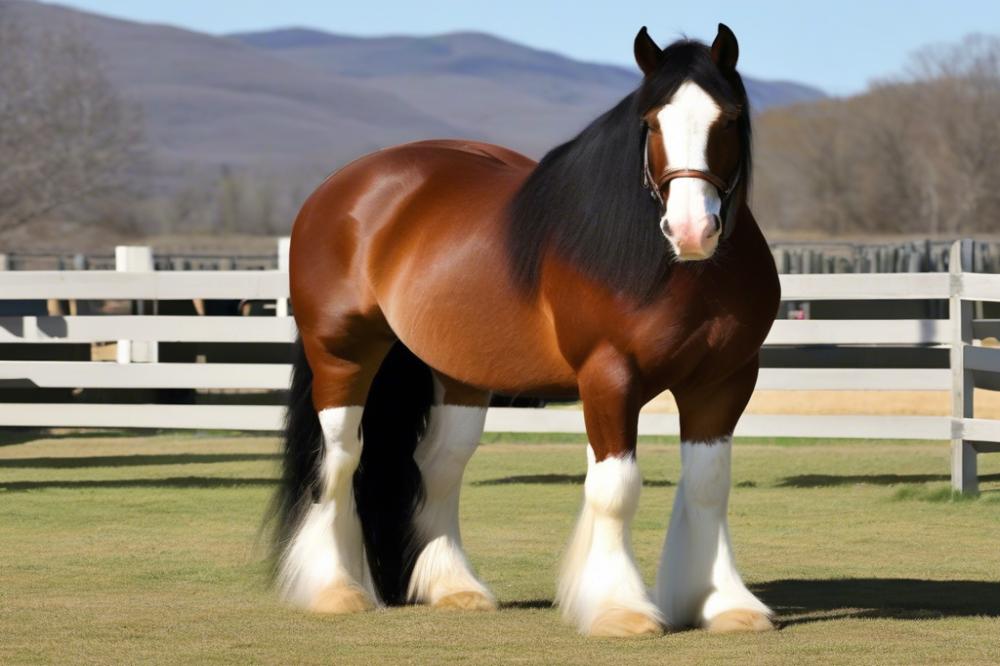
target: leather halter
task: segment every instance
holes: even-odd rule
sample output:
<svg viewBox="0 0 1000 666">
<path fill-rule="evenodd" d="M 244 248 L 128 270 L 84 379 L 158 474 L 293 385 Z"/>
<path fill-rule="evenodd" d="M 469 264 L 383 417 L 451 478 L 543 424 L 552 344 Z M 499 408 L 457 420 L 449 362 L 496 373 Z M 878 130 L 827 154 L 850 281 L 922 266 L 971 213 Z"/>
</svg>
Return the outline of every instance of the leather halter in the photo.
<svg viewBox="0 0 1000 666">
<path fill-rule="evenodd" d="M 658 177 L 654 177 L 649 162 L 649 127 L 644 122 L 643 154 L 643 187 L 649 190 L 652 197 L 658 204 L 662 215 L 666 212 L 666 203 L 662 194 L 662 189 L 671 181 L 678 178 L 694 178 L 703 180 L 714 186 L 720 195 L 723 213 L 727 210 L 730 198 L 739 182 L 739 170 L 731 183 L 727 183 L 724 179 L 710 171 L 680 167 L 667 167 L 660 173 Z M 719 219 L 724 220 L 724 213 Z"/>
</svg>

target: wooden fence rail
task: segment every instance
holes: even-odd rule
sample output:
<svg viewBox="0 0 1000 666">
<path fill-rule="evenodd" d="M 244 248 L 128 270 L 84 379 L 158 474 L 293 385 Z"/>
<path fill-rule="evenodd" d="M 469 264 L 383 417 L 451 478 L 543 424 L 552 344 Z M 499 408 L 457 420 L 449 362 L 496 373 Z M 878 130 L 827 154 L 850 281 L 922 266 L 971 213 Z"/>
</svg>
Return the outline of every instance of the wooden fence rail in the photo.
<svg viewBox="0 0 1000 666">
<path fill-rule="evenodd" d="M 0 345 L 26 349 L 24 354 L 9 354 L 0 363 L 0 389 L 82 389 L 103 391 L 154 389 L 225 393 L 226 399 L 207 404 L 169 404 L 151 401 L 141 404 L 18 401 L 0 404 L 0 426 L 239 429 L 268 431 L 280 428 L 284 408 L 276 404 L 246 404 L 249 395 L 286 389 L 291 367 L 283 362 L 259 362 L 254 345 L 289 345 L 297 333 L 287 308 L 288 288 L 285 262 L 278 271 L 148 271 L 148 249 L 118 249 L 118 271 L 0 271 L 0 301 L 45 300 L 154 302 L 204 300 L 269 301 L 276 316 L 185 316 L 152 314 L 134 306 L 131 314 L 0 316 Z M 1000 349 L 983 345 L 984 339 L 1000 337 L 1000 319 L 973 319 L 975 301 L 1000 302 L 1000 275 L 970 273 L 972 244 L 962 240 L 951 248 L 949 273 L 781 275 L 784 301 L 872 301 L 935 300 L 949 303 L 949 319 L 778 320 L 765 343 L 765 349 L 846 352 L 859 348 L 900 349 L 948 355 L 949 367 L 764 367 L 757 388 L 772 390 L 931 390 L 952 392 L 952 416 L 744 415 L 736 434 L 777 437 L 834 437 L 951 440 L 952 482 L 957 491 L 975 492 L 977 454 L 1000 449 L 1000 422 L 974 418 L 973 388 L 1000 389 Z M 575 409 L 492 408 L 487 416 L 487 430 L 525 432 L 584 432 L 582 413 Z M 28 351 L 34 346 L 65 348 L 117 344 L 116 360 L 36 360 Z M 235 357 L 216 362 L 160 361 L 160 351 L 175 343 L 227 347 Z M 642 414 L 639 433 L 675 435 L 679 430 L 676 415 Z"/>
</svg>

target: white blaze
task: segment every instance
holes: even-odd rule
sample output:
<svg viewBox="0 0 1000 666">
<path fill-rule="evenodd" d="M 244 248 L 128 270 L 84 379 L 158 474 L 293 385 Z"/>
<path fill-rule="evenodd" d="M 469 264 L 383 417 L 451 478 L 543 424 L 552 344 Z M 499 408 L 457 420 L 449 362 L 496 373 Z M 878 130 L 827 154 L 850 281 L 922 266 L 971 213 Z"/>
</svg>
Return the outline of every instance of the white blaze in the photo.
<svg viewBox="0 0 1000 666">
<path fill-rule="evenodd" d="M 707 150 L 709 131 L 722 112 L 718 105 L 699 85 L 689 81 L 681 85 L 669 103 L 660 110 L 657 115 L 668 167 L 708 171 Z M 661 228 L 671 241 L 678 256 L 682 255 L 677 241 L 683 241 L 689 237 L 700 241 L 708 216 L 721 214 L 721 202 L 718 191 L 712 184 L 697 178 L 678 178 L 670 182 L 665 214 L 661 220 Z"/>
</svg>

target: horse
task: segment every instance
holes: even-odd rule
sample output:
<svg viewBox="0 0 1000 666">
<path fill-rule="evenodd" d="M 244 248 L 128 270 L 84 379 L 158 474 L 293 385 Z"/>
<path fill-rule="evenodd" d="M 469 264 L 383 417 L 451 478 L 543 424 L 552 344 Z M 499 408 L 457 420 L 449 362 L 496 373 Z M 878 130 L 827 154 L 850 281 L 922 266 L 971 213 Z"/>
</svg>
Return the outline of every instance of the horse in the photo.
<svg viewBox="0 0 1000 666">
<path fill-rule="evenodd" d="M 760 631 L 773 628 L 771 610 L 746 588 L 735 565 L 727 522 L 732 434 L 757 382 L 759 350 L 776 315 L 780 294 L 774 260 L 747 203 L 751 177 L 751 117 L 746 91 L 736 67 L 739 49 L 734 33 L 722 23 L 711 46 L 685 38 L 661 49 L 643 26 L 632 44 L 642 79 L 634 91 L 538 163 L 510 149 L 470 140 L 431 140 L 391 147 L 360 158 L 328 177 L 306 201 L 294 223 L 290 248 L 290 298 L 299 333 L 284 438 L 283 477 L 275 501 L 274 578 L 284 600 L 317 613 L 354 613 L 386 605 L 415 604 L 472 610 L 496 609 L 496 598 L 474 571 L 463 549 L 459 526 L 459 494 L 464 469 L 479 443 L 491 394 L 581 399 L 589 447 L 582 508 L 563 562 L 555 600 L 566 620 L 587 636 L 640 636 L 686 626 L 718 631 Z M 654 588 L 646 588 L 635 563 L 629 531 L 642 488 L 636 453 L 638 413 L 645 403 L 669 389 L 679 407 L 682 471 Z"/>
</svg>

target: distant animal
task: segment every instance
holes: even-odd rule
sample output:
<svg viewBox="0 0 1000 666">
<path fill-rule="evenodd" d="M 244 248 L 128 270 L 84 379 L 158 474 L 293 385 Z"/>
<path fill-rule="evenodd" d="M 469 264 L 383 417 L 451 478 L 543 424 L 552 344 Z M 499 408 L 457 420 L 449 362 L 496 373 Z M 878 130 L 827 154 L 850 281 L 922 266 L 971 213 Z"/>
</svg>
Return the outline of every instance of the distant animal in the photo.
<svg viewBox="0 0 1000 666">
<path fill-rule="evenodd" d="M 584 634 L 626 636 L 662 632 L 667 626 L 756 631 L 772 628 L 771 612 L 743 583 L 734 563 L 726 517 L 730 482 L 731 436 L 756 384 L 759 351 L 780 304 L 779 282 L 770 251 L 746 201 L 751 179 L 751 114 L 737 65 L 738 39 L 721 23 L 712 45 L 684 39 L 661 49 L 642 27 L 634 41 L 635 59 L 644 76 L 636 90 L 538 163 L 506 148 L 473 141 L 433 140 L 392 147 L 360 158 L 329 177 L 305 203 L 293 227 L 290 254 L 291 301 L 300 336 L 285 433 L 284 478 L 276 500 L 275 575 L 279 591 L 289 602 L 319 613 L 344 613 L 403 603 L 476 610 L 496 609 L 495 597 L 476 575 L 463 552 L 458 517 L 462 472 L 480 440 L 490 393 L 581 398 L 589 442 L 583 507 L 563 565 L 556 599 L 565 617 Z M 682 472 L 655 587 L 650 594 L 635 564 L 629 531 L 642 488 L 636 453 L 639 408 L 668 389 L 679 406 Z"/>
</svg>

